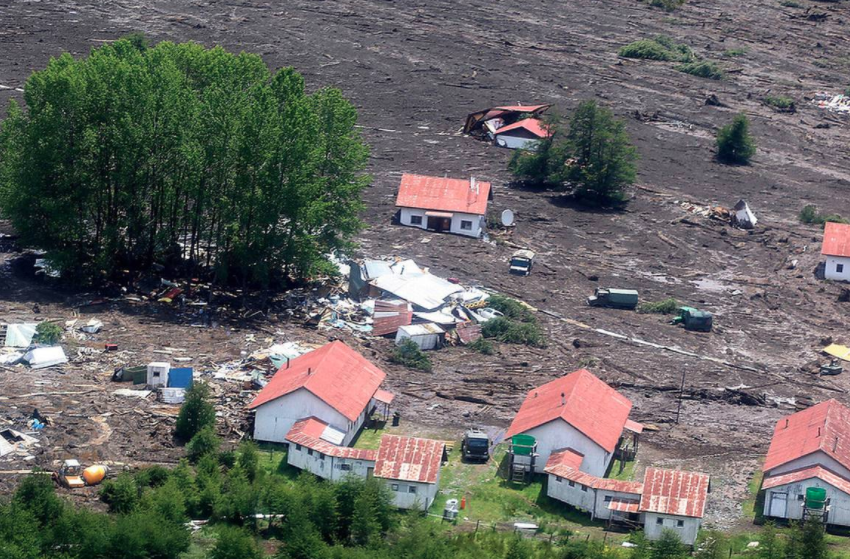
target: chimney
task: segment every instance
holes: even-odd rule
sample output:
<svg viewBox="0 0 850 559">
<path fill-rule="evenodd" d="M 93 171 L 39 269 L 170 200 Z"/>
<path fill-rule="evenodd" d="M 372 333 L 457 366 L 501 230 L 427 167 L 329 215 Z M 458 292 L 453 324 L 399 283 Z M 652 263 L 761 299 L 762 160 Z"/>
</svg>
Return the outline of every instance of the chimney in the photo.
<svg viewBox="0 0 850 559">
<path fill-rule="evenodd" d="M 479 190 L 477 181 L 475 177 L 471 177 L 470 180 L 470 191 L 476 195 L 476 197 L 479 192 Z"/>
<path fill-rule="evenodd" d="M 785 428 L 787 429 L 789 426 L 789 420 L 787 417 L 785 420 Z"/>
<path fill-rule="evenodd" d="M 817 433 L 817 437 L 820 437 L 821 435 L 821 428 L 819 425 Z"/>
<path fill-rule="evenodd" d="M 534 395 L 534 396 L 532 397 L 537 398 L 538 394 L 537 390 L 536 392 L 535 390 Z"/>
<path fill-rule="evenodd" d="M 286 364 L 286 369 L 288 369 L 290 365 L 290 359 L 291 358 L 287 357 Z"/>
<path fill-rule="evenodd" d="M 307 373 L 309 377 L 312 373 L 312 368 L 310 367 L 308 367 L 308 370 Z"/>
<path fill-rule="evenodd" d="M 563 391 L 561 394 L 561 405 L 564 406 L 566 402 L 565 395 L 565 394 Z"/>
<path fill-rule="evenodd" d="M 832 451 L 835 452 L 836 452 L 837 447 L 839 440 L 839 439 L 836 435 L 834 442 Z"/>
</svg>

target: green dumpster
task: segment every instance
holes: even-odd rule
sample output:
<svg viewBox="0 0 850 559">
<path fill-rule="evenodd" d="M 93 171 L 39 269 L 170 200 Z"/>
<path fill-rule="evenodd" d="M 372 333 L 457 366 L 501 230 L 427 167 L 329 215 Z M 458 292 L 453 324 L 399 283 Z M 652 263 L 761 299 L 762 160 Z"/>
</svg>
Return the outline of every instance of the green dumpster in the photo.
<svg viewBox="0 0 850 559">
<path fill-rule="evenodd" d="M 513 436 L 511 439 L 511 450 L 514 455 L 528 455 L 532 454 L 537 440 L 531 435 L 518 434 Z"/>
<path fill-rule="evenodd" d="M 824 508 L 826 500 L 826 492 L 825 488 L 811 487 L 806 489 L 806 507 L 810 509 L 820 509 Z"/>
</svg>

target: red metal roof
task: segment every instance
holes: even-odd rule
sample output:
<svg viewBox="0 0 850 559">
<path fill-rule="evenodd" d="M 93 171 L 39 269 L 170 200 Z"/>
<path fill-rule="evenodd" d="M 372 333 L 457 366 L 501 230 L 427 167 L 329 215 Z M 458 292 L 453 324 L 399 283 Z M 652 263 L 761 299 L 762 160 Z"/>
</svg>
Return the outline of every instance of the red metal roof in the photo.
<svg viewBox="0 0 850 559">
<path fill-rule="evenodd" d="M 377 336 L 381 336 L 396 333 L 400 326 L 410 325 L 412 321 L 412 309 L 410 304 L 405 301 L 389 301 L 377 300 L 375 304 L 372 329 L 372 335 Z"/>
<path fill-rule="evenodd" d="M 325 455 L 342 458 L 374 461 L 377 453 L 373 450 L 369 450 L 338 446 L 320 438 L 328 424 L 314 417 L 298 420 L 284 438 L 291 443 L 301 445 Z"/>
<path fill-rule="evenodd" d="M 850 257 L 850 225 L 841 223 L 827 222 L 825 225 L 821 254 L 832 256 Z"/>
<path fill-rule="evenodd" d="M 507 432 L 506 438 L 522 433 L 559 418 L 571 425 L 608 452 L 614 452 L 627 420 L 632 404 L 629 400 L 585 369 L 581 369 L 561 378 L 550 382 L 530 391 Z"/>
<path fill-rule="evenodd" d="M 579 469 L 584 456 L 574 449 L 569 448 L 556 451 L 551 454 L 544 469 L 544 473 L 555 475 L 590 487 L 595 489 L 640 495 L 643 489 L 643 484 L 639 482 L 617 480 L 606 478 L 600 478 L 583 472 Z"/>
<path fill-rule="evenodd" d="M 382 403 L 386 404 L 390 404 L 395 399 L 395 395 L 383 389 L 380 389 L 375 392 L 374 399 Z"/>
<path fill-rule="evenodd" d="M 491 187 L 490 182 L 474 181 L 475 188 L 471 188 L 472 180 L 425 176 L 409 174 L 403 174 L 395 206 L 402 207 L 451 212 L 460 212 L 481 215 L 485 214 Z"/>
<path fill-rule="evenodd" d="M 671 470 L 655 468 L 647 468 L 644 480 L 644 489 L 640 504 L 640 511 L 699 518 L 703 517 L 709 482 L 709 478 L 707 474 L 677 470 Z"/>
<path fill-rule="evenodd" d="M 309 391 L 349 419 L 354 422 L 367 406 L 385 377 L 385 373 L 357 352 L 340 341 L 335 341 L 294 359 L 287 365 L 282 366 L 249 406 L 250 410 L 302 388 Z"/>
<path fill-rule="evenodd" d="M 821 466 L 816 465 L 782 474 L 765 478 L 762 484 L 762 489 L 768 489 L 815 478 L 819 479 L 844 492 L 850 495 L 850 481 L 843 477 Z"/>
<path fill-rule="evenodd" d="M 637 513 L 639 510 L 639 500 L 613 498 L 608 503 L 607 509 L 618 512 Z"/>
<path fill-rule="evenodd" d="M 464 345 L 471 343 L 478 339 L 482 336 L 482 328 L 480 324 L 475 324 L 471 322 L 464 322 L 456 326 L 456 331 L 461 342 Z"/>
<path fill-rule="evenodd" d="M 539 119 L 531 118 L 527 118 L 510 125 L 499 128 L 495 133 L 496 136 L 508 132 L 519 129 L 523 129 L 540 138 L 544 138 L 548 137 L 552 134 Z"/>
<path fill-rule="evenodd" d="M 445 442 L 437 440 L 389 435 L 383 435 L 377 454 L 374 476 L 381 478 L 428 483 L 435 483 L 439 472 L 445 447 Z"/>
<path fill-rule="evenodd" d="M 634 421 L 629 419 L 625 422 L 624 428 L 636 434 L 640 434 L 643 432 L 644 428 L 643 424 Z"/>
<path fill-rule="evenodd" d="M 794 460 L 818 451 L 824 452 L 846 468 L 850 469 L 850 410 L 835 399 L 831 399 L 779 420 L 775 426 L 774 433 L 763 468 L 766 472 Z"/>
</svg>

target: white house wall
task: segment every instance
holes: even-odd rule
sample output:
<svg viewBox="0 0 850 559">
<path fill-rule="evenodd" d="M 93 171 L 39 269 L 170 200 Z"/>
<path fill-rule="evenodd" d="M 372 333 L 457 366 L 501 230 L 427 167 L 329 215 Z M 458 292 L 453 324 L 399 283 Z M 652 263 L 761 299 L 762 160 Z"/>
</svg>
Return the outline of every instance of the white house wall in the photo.
<svg viewBox="0 0 850 559">
<path fill-rule="evenodd" d="M 833 256 L 827 256 L 824 273 L 827 280 L 850 281 L 850 258 Z M 843 266 L 842 272 L 838 272 L 837 268 L 839 265 Z"/>
<path fill-rule="evenodd" d="M 307 447 L 291 444 L 286 458 L 288 464 L 299 469 L 306 470 L 319 477 L 333 481 L 342 480 L 349 476 L 365 479 L 374 468 L 376 462 L 368 460 L 357 460 L 349 458 L 342 458 L 323 455 L 317 451 L 311 451 Z M 344 469 L 345 465 L 349 469 Z"/>
<path fill-rule="evenodd" d="M 540 140 L 517 136 L 513 136 L 507 133 L 497 135 L 495 141 L 498 146 L 510 149 L 526 149 L 528 150 L 536 148 Z"/>
<path fill-rule="evenodd" d="M 798 470 L 816 465 L 820 465 L 830 470 L 843 477 L 850 479 L 850 471 L 825 453 L 821 451 L 818 451 L 791 461 L 766 472 L 765 477 L 771 477 L 780 474 Z"/>
<path fill-rule="evenodd" d="M 284 443 L 286 435 L 296 421 L 309 417 L 314 416 L 327 423 L 336 429 L 346 434 L 346 439 L 353 436 L 350 432 L 351 423 L 348 419 L 322 400 L 304 388 L 299 389 L 256 408 L 254 434 L 254 440 Z"/>
<path fill-rule="evenodd" d="M 687 545 L 693 545 L 696 539 L 701 524 L 701 520 L 697 518 L 687 517 L 646 512 L 644 515 L 644 529 L 647 539 L 651 540 L 655 540 L 659 539 L 665 529 L 669 530 L 677 534 L 683 543 Z M 683 526 L 678 525 L 681 520 Z M 661 518 L 661 524 L 657 523 Z"/>
<path fill-rule="evenodd" d="M 802 518 L 804 500 L 807 489 L 811 487 L 825 488 L 827 497 L 830 501 L 830 506 L 828 520 L 829 524 L 845 526 L 850 526 L 850 495 L 817 478 L 815 478 L 772 488 L 765 491 L 764 515 L 791 520 L 798 520 Z M 773 494 L 786 495 L 785 499 L 774 500 Z M 783 501 L 785 505 L 783 511 L 776 510 Z M 771 511 L 771 504 L 776 500 L 776 505 Z"/>
<path fill-rule="evenodd" d="M 478 238 L 482 231 L 484 218 L 480 215 L 457 212 L 448 212 L 453 214 L 451 221 L 450 233 Z M 427 230 L 428 216 L 425 215 L 428 210 L 415 208 L 401 208 L 399 218 L 401 224 Z M 472 226 L 471 230 L 467 230 L 461 229 L 461 220 L 472 221 Z M 414 224 L 410 221 L 412 216 L 417 216 L 421 217 L 421 224 Z"/>
<path fill-rule="evenodd" d="M 589 438 L 560 418 L 525 432 L 535 438 L 537 442 L 537 450 L 539 455 L 536 459 L 535 472 L 543 473 L 547 460 L 553 451 L 565 448 L 571 448 L 585 455 L 580 467 L 581 471 L 597 477 L 604 477 L 613 454 L 607 452 Z"/>
<path fill-rule="evenodd" d="M 433 503 L 437 493 L 439 484 L 439 472 L 436 481 L 434 484 L 386 479 L 384 480 L 390 490 L 393 500 L 394 506 L 403 509 L 410 509 L 427 510 Z M 410 493 L 410 487 L 415 488 L 416 493 Z"/>
<path fill-rule="evenodd" d="M 591 514 L 594 509 L 595 495 L 595 490 L 587 486 L 550 474 L 549 473 L 547 487 L 547 495 L 551 498 L 561 501 L 575 507 L 586 511 Z"/>
</svg>

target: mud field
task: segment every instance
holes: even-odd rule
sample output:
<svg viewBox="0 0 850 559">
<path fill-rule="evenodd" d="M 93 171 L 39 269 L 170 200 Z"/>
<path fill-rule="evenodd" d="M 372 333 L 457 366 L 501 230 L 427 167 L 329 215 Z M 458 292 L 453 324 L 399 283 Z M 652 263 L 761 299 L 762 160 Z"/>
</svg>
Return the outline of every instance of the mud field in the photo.
<svg viewBox="0 0 850 559">
<path fill-rule="evenodd" d="M 411 258 L 440 275 L 505 291 L 551 314 L 539 314 L 550 339 L 546 350 L 503 346 L 490 358 L 455 347 L 434 354 L 434 373 L 414 373 L 387 363 L 390 341 L 301 328 L 272 314 L 246 322 L 232 312 L 211 328 L 192 328 L 195 317 L 155 305 L 111 303 L 94 310 L 107 326 L 89 345 L 119 342 L 119 353 L 72 356 L 72 363 L 60 371 L 0 370 L 0 417 L 16 420 L 38 407 L 57 418 L 34 462 L 45 467 L 68 454 L 133 463 L 174 460 L 181 454 L 170 439 L 171 410 L 114 396 L 109 377 L 115 366 L 162 359 L 161 347 L 181 348 L 196 368 L 211 367 L 267 345 L 266 339 L 320 343 L 330 335 L 341 336 L 383 367 L 404 420 L 452 437 L 471 422 L 504 429 L 529 388 L 584 365 L 631 397 L 635 405 L 632 417 L 660 428 L 643 437 L 639 464 L 681 465 L 713 474 L 708 520 L 723 528 L 740 521 L 740 503 L 777 418 L 798 406 L 832 397 L 849 403 L 850 376 L 820 377 L 809 372 L 827 338 L 847 344 L 850 303 L 837 303 L 839 286 L 814 279 L 820 248 L 820 228 L 798 224 L 797 213 L 810 202 L 831 213 L 850 214 L 850 123 L 810 104 L 814 91 L 842 92 L 848 84 L 849 3 L 803 2 L 803 8 L 784 7 L 777 1 L 692 0 L 671 14 L 634 0 L 543 2 L 459 0 L 130 1 L 0 0 L 0 106 L 17 97 L 27 75 L 64 50 L 77 55 L 131 31 L 143 31 L 157 40 L 191 41 L 260 53 L 271 67 L 294 66 L 312 87 L 337 86 L 357 105 L 372 154 L 362 254 Z M 597 99 L 623 118 L 641 156 L 638 186 L 626 213 L 591 212 L 570 206 L 551 193 L 508 189 L 505 167 L 511 153 L 458 134 L 467 112 L 497 104 L 546 102 L 566 112 L 588 97 Z M 402 172 L 481 178 L 495 183 L 494 215 L 509 207 L 519 222 L 510 241 L 539 253 L 534 273 L 525 279 L 506 274 L 510 246 L 392 226 L 395 192 Z M 586 307 L 584 300 L 596 286 L 637 287 L 644 302 L 672 296 L 715 313 L 715 329 L 711 334 L 691 333 L 669 325 L 664 317 Z M 87 295 L 67 293 L 16 275 L 8 265 L 0 277 L 0 321 L 30 320 L 36 301 L 42 317 L 72 319 Z M 620 46 L 661 33 L 669 35 L 725 67 L 728 77 L 718 82 L 678 73 L 670 63 L 618 59 Z M 759 150 L 751 167 L 730 167 L 713 162 L 713 134 L 739 110 L 749 114 Z M 761 222 L 749 233 L 689 211 L 682 204 L 731 206 L 745 197 Z M 235 383 L 217 383 L 217 397 L 227 413 L 220 428 L 235 438 L 246 425 L 240 406 L 251 398 Z M 768 94 L 795 98 L 797 114 L 777 113 L 760 102 Z M 591 329 L 602 329 L 655 345 L 604 336 Z M 684 372 L 685 386 L 679 425 L 674 424 Z M 713 93 L 723 106 L 705 104 Z M 722 53 L 743 48 L 742 57 Z"/>
</svg>

